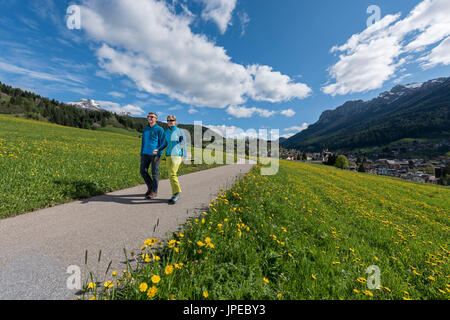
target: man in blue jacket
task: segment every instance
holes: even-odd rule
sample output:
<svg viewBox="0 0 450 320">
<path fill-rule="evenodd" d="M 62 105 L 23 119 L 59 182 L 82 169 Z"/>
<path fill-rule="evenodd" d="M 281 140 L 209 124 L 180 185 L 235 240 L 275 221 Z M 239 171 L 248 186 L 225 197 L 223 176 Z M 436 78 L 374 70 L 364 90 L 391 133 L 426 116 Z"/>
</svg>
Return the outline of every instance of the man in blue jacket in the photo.
<svg viewBox="0 0 450 320">
<path fill-rule="evenodd" d="M 154 113 L 149 113 L 147 118 L 149 125 L 143 130 L 142 137 L 141 155 L 140 160 L 141 162 L 140 173 L 144 180 L 148 188 L 146 195 L 145 194 L 146 199 L 152 199 L 156 197 L 158 192 L 159 176 L 159 168 L 162 151 L 159 150 L 165 141 L 164 134 L 164 130 L 157 124 L 158 116 Z M 149 172 L 150 163 L 151 165 L 151 173 L 152 177 L 150 177 Z M 158 151 L 155 155 L 154 150 Z"/>
</svg>

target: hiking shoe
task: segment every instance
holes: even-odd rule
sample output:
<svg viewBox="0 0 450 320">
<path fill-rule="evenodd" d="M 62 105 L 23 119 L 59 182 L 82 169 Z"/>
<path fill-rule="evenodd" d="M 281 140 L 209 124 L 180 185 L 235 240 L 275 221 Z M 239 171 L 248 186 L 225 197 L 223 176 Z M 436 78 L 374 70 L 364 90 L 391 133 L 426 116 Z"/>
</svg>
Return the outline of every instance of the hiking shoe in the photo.
<svg viewBox="0 0 450 320">
<path fill-rule="evenodd" d="M 180 193 L 179 193 L 175 195 L 174 195 L 169 202 L 170 204 L 174 204 L 178 201 L 180 197 Z"/>
<path fill-rule="evenodd" d="M 146 195 L 146 199 L 150 200 L 156 198 L 157 196 L 157 194 L 153 192 L 151 192 L 147 197 Z"/>
<path fill-rule="evenodd" d="M 145 194 L 145 197 L 148 197 L 150 195 L 151 191 L 152 190 L 148 190 Z"/>
</svg>

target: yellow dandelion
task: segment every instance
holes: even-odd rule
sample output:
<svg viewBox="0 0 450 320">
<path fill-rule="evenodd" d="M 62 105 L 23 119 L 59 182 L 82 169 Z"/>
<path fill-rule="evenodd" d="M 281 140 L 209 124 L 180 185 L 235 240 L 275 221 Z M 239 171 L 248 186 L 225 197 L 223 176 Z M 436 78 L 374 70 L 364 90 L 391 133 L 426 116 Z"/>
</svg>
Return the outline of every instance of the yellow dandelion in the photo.
<svg viewBox="0 0 450 320">
<path fill-rule="evenodd" d="M 142 292 L 146 292 L 148 288 L 148 284 L 144 282 L 145 283 L 141 283 L 139 287 L 141 293 Z"/>
<path fill-rule="evenodd" d="M 366 295 L 371 296 L 372 298 L 373 294 L 371 291 L 367 290 L 363 290 L 362 292 Z"/>
<path fill-rule="evenodd" d="M 168 265 L 170 266 L 166 266 L 165 269 L 165 274 L 168 275 L 172 273 L 174 268 L 172 267 L 174 266 Z"/>
<path fill-rule="evenodd" d="M 152 283 L 156 284 L 160 282 L 161 278 L 157 275 L 153 275 L 151 278 Z"/>
<path fill-rule="evenodd" d="M 158 290 L 155 286 L 153 286 L 148 290 L 147 295 L 150 298 L 156 297 L 155 296 Z"/>
<path fill-rule="evenodd" d="M 204 291 L 206 292 L 203 292 L 203 296 L 205 299 L 208 298 L 209 295 L 208 292 Z"/>
<path fill-rule="evenodd" d="M 365 278 L 361 277 L 360 277 L 356 280 L 361 283 L 366 283 L 367 280 Z"/>
<path fill-rule="evenodd" d="M 205 245 L 202 241 L 198 241 L 197 244 L 197 245 L 201 247 L 205 246 Z"/>
</svg>

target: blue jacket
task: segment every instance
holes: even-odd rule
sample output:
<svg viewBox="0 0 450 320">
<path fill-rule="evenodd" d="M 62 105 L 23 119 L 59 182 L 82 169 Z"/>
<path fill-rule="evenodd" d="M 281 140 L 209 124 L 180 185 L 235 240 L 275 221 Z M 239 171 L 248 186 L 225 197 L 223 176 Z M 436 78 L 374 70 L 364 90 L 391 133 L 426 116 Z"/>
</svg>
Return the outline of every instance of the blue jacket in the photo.
<svg viewBox="0 0 450 320">
<path fill-rule="evenodd" d="M 148 155 L 153 156 L 153 150 L 160 150 L 161 146 L 163 145 L 165 140 L 164 135 L 164 129 L 157 124 L 152 127 L 148 126 L 144 128 L 142 135 L 141 155 Z M 161 157 L 162 151 L 158 152 L 158 157 Z"/>
<path fill-rule="evenodd" d="M 174 126 L 171 128 L 169 127 L 165 132 L 165 140 L 163 144 L 159 150 L 161 152 L 166 148 L 166 156 L 182 156 L 183 158 L 187 158 L 186 139 L 183 129 Z"/>
</svg>

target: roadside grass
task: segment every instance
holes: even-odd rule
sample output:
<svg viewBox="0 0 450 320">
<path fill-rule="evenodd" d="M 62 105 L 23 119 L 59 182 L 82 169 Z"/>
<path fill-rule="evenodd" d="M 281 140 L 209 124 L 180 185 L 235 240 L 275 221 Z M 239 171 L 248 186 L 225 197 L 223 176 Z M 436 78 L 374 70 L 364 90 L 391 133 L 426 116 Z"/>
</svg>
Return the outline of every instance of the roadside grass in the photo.
<svg viewBox="0 0 450 320">
<path fill-rule="evenodd" d="M 80 129 L 67 127 L 4 115 L 0 115 L 0 219 L 80 199 L 87 198 L 113 191 L 145 184 L 139 172 L 140 167 L 139 158 L 141 139 L 121 134 Z M 192 165 L 183 163 L 180 168 L 179 175 L 185 174 L 218 166 L 218 164 L 210 164 Z M 160 166 L 160 179 L 167 179 L 167 169 L 164 156 Z"/>
<path fill-rule="evenodd" d="M 138 267 L 108 274 L 108 282 L 97 282 L 94 276 L 86 283 L 84 299 L 124 299 L 128 300 L 161 299 L 199 300 L 204 299 L 347 299 L 351 300 L 368 299 L 448 299 L 450 291 L 449 254 L 450 188 L 421 184 L 341 170 L 325 166 L 282 161 L 278 175 L 262 177 L 259 165 L 231 188 L 222 192 L 210 205 L 209 210 L 190 220 L 168 239 L 153 239 L 149 231 L 150 238 L 144 241 L 141 251 L 133 255 L 139 262 Z M 379 289 L 371 289 L 367 284 L 377 285 L 375 274 L 371 266 L 380 270 Z"/>
</svg>

